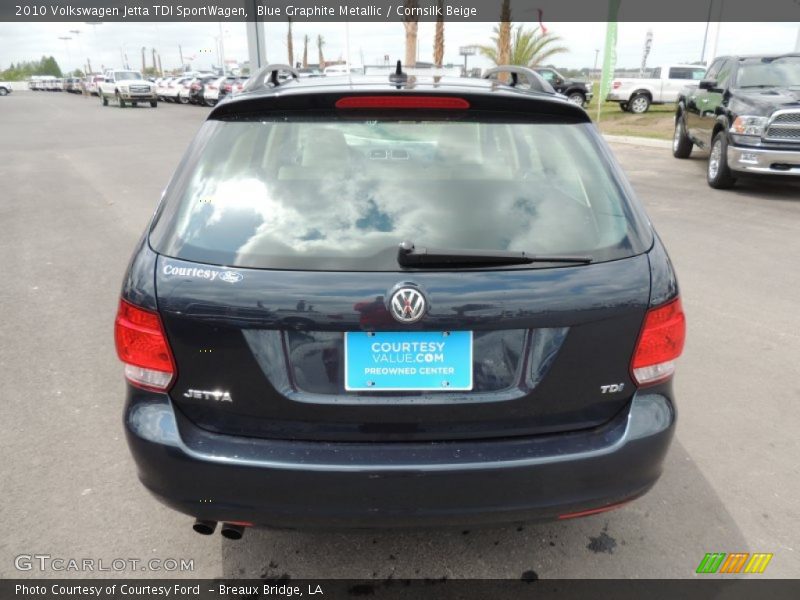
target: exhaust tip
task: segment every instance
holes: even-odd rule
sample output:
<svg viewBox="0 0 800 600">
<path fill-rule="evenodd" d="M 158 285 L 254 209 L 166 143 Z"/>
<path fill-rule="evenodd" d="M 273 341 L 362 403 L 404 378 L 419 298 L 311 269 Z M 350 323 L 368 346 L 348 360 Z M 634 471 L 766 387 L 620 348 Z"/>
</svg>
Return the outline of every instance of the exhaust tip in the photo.
<svg viewBox="0 0 800 600">
<path fill-rule="evenodd" d="M 193 525 L 193 530 L 199 534 L 205 535 L 209 535 L 213 534 L 215 530 L 217 525 L 217 521 L 212 521 L 196 519 Z"/>
<path fill-rule="evenodd" d="M 244 526 L 228 523 L 222 525 L 221 531 L 221 535 L 226 538 L 232 540 L 238 540 L 242 538 L 244 530 Z"/>
</svg>

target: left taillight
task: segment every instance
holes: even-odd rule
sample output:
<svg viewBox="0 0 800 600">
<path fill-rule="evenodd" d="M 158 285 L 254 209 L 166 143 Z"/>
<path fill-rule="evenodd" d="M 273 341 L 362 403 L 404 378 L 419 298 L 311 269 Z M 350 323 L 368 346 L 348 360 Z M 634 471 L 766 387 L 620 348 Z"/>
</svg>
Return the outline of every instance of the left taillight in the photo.
<svg viewBox="0 0 800 600">
<path fill-rule="evenodd" d="M 155 312 L 138 307 L 121 299 L 115 322 L 115 343 L 118 356 L 125 365 L 125 375 L 129 382 L 138 387 L 159 391 L 166 391 L 172 382 L 176 372 L 174 360 L 159 315 Z"/>
<path fill-rule="evenodd" d="M 660 306 L 649 309 L 646 314 L 631 365 L 631 369 L 634 380 L 641 386 L 650 385 L 664 381 L 673 375 L 675 368 L 675 361 L 682 353 L 685 341 L 686 326 L 680 298 L 675 299 Z"/>
</svg>

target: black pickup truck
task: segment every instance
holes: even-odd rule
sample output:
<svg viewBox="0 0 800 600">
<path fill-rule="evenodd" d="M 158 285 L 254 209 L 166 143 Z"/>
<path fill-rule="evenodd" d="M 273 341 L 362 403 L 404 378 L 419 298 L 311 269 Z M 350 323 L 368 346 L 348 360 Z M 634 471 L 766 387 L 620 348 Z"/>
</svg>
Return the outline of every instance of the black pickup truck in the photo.
<svg viewBox="0 0 800 600">
<path fill-rule="evenodd" d="M 549 67 L 534 67 L 533 69 L 549 83 L 552 85 L 555 91 L 566 96 L 573 103 L 583 106 L 591 100 L 593 95 L 591 82 L 580 81 L 567 78 L 554 69 Z"/>
<path fill-rule="evenodd" d="M 800 53 L 756 56 L 727 56 L 716 58 L 699 84 L 684 88 L 678 98 L 672 154 L 677 158 L 688 158 L 694 145 L 710 151 L 706 178 L 711 187 L 723 189 L 732 187 L 741 173 L 800 176 Z"/>
</svg>

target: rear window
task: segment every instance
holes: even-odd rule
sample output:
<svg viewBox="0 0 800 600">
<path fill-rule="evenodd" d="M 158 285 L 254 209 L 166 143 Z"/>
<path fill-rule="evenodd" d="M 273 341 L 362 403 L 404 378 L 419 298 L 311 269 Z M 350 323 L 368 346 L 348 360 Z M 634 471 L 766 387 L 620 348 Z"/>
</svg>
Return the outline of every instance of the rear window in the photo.
<svg viewBox="0 0 800 600">
<path fill-rule="evenodd" d="M 397 245 L 403 241 L 436 249 L 517 250 L 537 254 L 580 254 L 602 261 L 627 257 L 643 250 L 634 225 L 634 217 L 588 124 L 431 120 L 366 120 L 319 117 L 292 121 L 285 118 L 206 122 L 167 193 L 151 234 L 151 245 L 162 254 L 191 261 L 241 267 L 313 270 L 397 270 Z"/>
<path fill-rule="evenodd" d="M 706 70 L 705 67 L 691 68 L 693 67 L 671 67 L 669 70 L 669 79 L 676 79 L 699 80 L 703 79 Z"/>
</svg>

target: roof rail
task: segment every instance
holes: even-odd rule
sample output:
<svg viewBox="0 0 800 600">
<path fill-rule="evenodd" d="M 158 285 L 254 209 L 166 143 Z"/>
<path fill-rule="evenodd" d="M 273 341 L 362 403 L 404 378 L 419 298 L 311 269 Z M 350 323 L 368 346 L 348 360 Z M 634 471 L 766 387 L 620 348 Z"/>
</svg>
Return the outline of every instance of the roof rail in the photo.
<svg viewBox="0 0 800 600">
<path fill-rule="evenodd" d="M 556 93 L 551 84 L 535 71 L 531 68 L 512 65 L 502 65 L 489 69 L 483 75 L 483 79 L 494 79 L 496 75 L 504 73 L 510 74 L 512 80 L 507 84 L 511 87 L 515 87 L 522 81 L 526 82 L 530 87 L 531 90 L 552 94 Z"/>
<path fill-rule="evenodd" d="M 294 68 L 289 65 L 283 64 L 270 64 L 259 70 L 254 76 L 250 78 L 243 91 L 252 91 L 270 84 L 273 88 L 281 85 L 281 79 L 279 75 L 282 73 L 286 73 L 295 80 L 299 80 L 299 74 Z"/>
</svg>

